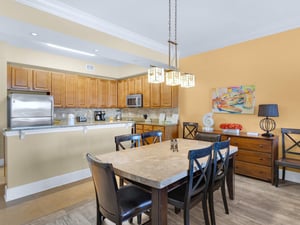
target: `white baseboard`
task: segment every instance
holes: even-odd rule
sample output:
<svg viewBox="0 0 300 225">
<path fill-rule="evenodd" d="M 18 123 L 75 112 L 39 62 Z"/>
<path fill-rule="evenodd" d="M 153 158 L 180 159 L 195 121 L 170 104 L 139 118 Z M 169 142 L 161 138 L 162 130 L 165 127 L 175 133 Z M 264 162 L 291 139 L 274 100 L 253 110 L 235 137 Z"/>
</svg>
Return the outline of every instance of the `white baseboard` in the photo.
<svg viewBox="0 0 300 225">
<path fill-rule="evenodd" d="M 300 173 L 286 170 L 285 175 L 285 180 L 297 183 L 300 183 Z M 279 172 L 279 177 L 281 180 L 282 174 L 282 169 L 280 169 Z"/>
<path fill-rule="evenodd" d="M 49 189 L 67 184 L 84 179 L 92 176 L 91 175 L 89 168 L 86 169 L 77 171 L 59 176 L 54 177 L 23 185 L 11 188 L 9 188 L 5 187 L 5 193 L 4 198 L 6 202 L 14 200 L 44 191 Z"/>
<path fill-rule="evenodd" d="M 0 167 L 4 166 L 4 159 L 2 158 L 0 158 Z"/>
</svg>

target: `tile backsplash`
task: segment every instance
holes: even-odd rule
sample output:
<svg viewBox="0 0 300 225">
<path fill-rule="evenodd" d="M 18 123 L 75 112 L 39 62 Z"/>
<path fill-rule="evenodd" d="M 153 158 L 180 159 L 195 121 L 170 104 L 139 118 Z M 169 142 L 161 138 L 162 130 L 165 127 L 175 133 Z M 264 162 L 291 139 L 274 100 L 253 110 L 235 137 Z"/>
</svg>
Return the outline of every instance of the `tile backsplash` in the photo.
<svg viewBox="0 0 300 225">
<path fill-rule="evenodd" d="M 59 120 L 66 118 L 68 114 L 74 114 L 76 118 L 78 116 L 83 116 L 87 117 L 88 121 L 90 122 L 94 121 L 94 111 L 105 111 L 105 117 L 107 121 L 111 118 L 115 120 L 116 119 L 117 111 L 121 109 L 117 108 L 110 108 L 105 109 L 105 108 L 101 109 L 97 108 L 91 109 L 92 108 L 87 109 L 83 108 L 55 108 L 54 111 L 54 117 Z M 139 120 L 139 119 L 143 120 L 143 114 L 147 114 L 148 119 L 154 120 L 158 120 L 161 113 L 165 113 L 167 119 L 167 117 L 172 117 L 173 114 L 178 114 L 178 108 L 159 108 L 155 109 L 145 108 L 123 108 L 122 110 L 121 108 L 122 117 L 123 119 L 134 120 Z"/>
</svg>

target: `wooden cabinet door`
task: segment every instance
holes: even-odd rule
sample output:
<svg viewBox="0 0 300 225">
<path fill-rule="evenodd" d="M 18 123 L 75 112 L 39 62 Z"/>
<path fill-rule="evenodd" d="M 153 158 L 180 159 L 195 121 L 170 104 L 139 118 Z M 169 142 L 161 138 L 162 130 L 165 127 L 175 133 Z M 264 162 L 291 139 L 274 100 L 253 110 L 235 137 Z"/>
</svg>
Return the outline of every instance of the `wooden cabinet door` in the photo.
<svg viewBox="0 0 300 225">
<path fill-rule="evenodd" d="M 161 86 L 161 107 L 167 108 L 178 107 L 178 92 L 179 86 L 169 86 L 164 83 L 162 83 Z"/>
<path fill-rule="evenodd" d="M 27 68 L 10 66 L 9 68 L 8 75 L 8 86 L 12 89 L 31 90 L 32 90 L 32 70 Z"/>
<path fill-rule="evenodd" d="M 146 108 L 150 108 L 151 106 L 151 99 L 150 101 L 151 97 L 151 90 L 150 83 L 148 81 L 148 76 L 146 75 L 144 76 L 142 76 L 143 88 L 142 95 L 143 93 L 143 107 Z"/>
<path fill-rule="evenodd" d="M 162 83 L 161 86 L 161 94 L 160 98 L 161 102 L 160 103 L 161 107 L 170 108 L 172 107 L 172 86 L 169 86 L 164 83 Z"/>
<path fill-rule="evenodd" d="M 87 103 L 89 102 L 88 97 L 88 90 L 89 78 L 87 77 L 81 76 L 77 76 L 76 81 L 76 92 L 75 90 L 76 96 L 76 106 L 82 108 L 87 108 L 89 104 Z"/>
<path fill-rule="evenodd" d="M 97 108 L 98 104 L 98 99 L 97 95 L 98 97 L 97 83 L 98 79 L 96 78 L 89 78 L 88 89 L 88 107 L 95 108 Z"/>
<path fill-rule="evenodd" d="M 159 108 L 161 105 L 161 84 L 157 84 L 153 83 L 155 84 L 150 84 L 151 96 L 150 100 L 151 102 L 151 107 L 154 108 Z"/>
<path fill-rule="evenodd" d="M 68 107 L 76 107 L 76 93 L 77 81 L 77 77 L 76 75 L 66 74 L 65 77 L 65 106 Z"/>
<path fill-rule="evenodd" d="M 128 78 L 130 79 L 126 79 L 127 83 L 127 94 L 136 94 L 135 91 L 135 78 Z"/>
<path fill-rule="evenodd" d="M 113 80 L 108 80 L 108 99 L 107 103 L 108 101 L 107 107 L 113 108 L 117 107 L 117 81 Z"/>
<path fill-rule="evenodd" d="M 63 73 L 52 72 L 51 75 L 51 84 L 52 82 L 51 89 L 51 95 L 53 96 L 54 100 L 54 107 L 65 107 L 65 74 Z"/>
<path fill-rule="evenodd" d="M 51 75 L 50 71 L 38 70 L 33 70 L 33 90 L 41 91 L 45 91 L 50 92 L 51 90 Z"/>
<path fill-rule="evenodd" d="M 134 86 L 135 92 L 134 90 L 135 94 L 143 94 L 143 76 L 137 76 L 139 77 L 135 77 L 134 81 L 135 79 L 135 83 Z"/>
<path fill-rule="evenodd" d="M 117 90 L 118 88 L 117 94 L 118 92 L 117 100 L 118 98 L 117 102 L 117 106 L 120 108 L 125 108 L 126 106 L 127 87 L 127 81 L 125 80 L 119 80 L 117 84 Z"/>
<path fill-rule="evenodd" d="M 108 94 L 108 87 L 107 89 L 108 84 L 107 80 L 101 79 L 97 79 L 97 94 L 98 92 L 97 96 L 98 100 L 97 106 L 101 108 L 102 107 L 106 107 L 108 103 L 107 104 Z"/>
</svg>

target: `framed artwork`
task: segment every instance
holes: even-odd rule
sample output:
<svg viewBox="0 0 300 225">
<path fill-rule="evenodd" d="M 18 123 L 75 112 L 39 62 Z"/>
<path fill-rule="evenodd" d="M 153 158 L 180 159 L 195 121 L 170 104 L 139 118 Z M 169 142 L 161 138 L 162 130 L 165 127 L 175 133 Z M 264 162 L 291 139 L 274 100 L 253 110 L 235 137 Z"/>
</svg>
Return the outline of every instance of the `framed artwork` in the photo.
<svg viewBox="0 0 300 225">
<path fill-rule="evenodd" d="M 236 86 L 220 88 L 215 88 L 213 89 L 212 98 L 212 111 L 215 113 L 223 113 L 246 114 L 254 114 L 255 96 L 255 86 L 253 85 L 245 85 L 241 86 Z"/>
</svg>

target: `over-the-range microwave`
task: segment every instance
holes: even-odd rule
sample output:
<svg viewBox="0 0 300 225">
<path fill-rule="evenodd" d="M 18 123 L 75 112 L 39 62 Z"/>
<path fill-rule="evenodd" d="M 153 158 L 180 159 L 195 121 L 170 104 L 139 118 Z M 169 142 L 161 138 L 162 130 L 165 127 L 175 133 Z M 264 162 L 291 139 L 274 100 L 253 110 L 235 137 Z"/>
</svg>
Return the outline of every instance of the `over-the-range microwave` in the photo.
<svg viewBox="0 0 300 225">
<path fill-rule="evenodd" d="M 142 107 L 143 105 L 143 99 L 142 94 L 130 94 L 132 95 L 127 95 L 126 100 L 126 106 L 131 108 L 138 107 Z"/>
</svg>

